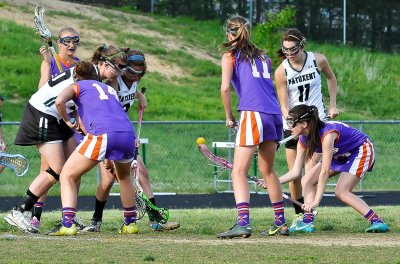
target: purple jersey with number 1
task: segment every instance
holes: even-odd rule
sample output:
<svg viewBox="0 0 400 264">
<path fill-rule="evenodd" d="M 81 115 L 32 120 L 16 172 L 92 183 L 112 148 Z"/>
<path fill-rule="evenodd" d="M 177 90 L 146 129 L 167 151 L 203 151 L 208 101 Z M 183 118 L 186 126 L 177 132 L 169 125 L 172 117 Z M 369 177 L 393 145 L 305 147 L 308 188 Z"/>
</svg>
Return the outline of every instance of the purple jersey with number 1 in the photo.
<svg viewBox="0 0 400 264">
<path fill-rule="evenodd" d="M 122 108 L 115 90 L 111 87 L 103 83 L 92 80 L 77 81 L 77 89 L 74 101 L 78 107 L 78 113 L 86 129 L 88 134 L 78 147 L 78 151 L 82 154 L 92 159 L 101 160 L 105 158 L 113 160 L 124 160 L 133 158 L 135 150 L 134 144 L 127 144 L 127 142 L 134 142 L 135 138 L 134 129 L 127 114 Z M 95 147 L 89 151 L 85 148 L 91 144 L 85 142 L 92 140 L 92 136 L 98 141 L 98 137 L 102 137 L 102 145 L 98 147 L 100 153 L 97 158 Z"/>
</svg>

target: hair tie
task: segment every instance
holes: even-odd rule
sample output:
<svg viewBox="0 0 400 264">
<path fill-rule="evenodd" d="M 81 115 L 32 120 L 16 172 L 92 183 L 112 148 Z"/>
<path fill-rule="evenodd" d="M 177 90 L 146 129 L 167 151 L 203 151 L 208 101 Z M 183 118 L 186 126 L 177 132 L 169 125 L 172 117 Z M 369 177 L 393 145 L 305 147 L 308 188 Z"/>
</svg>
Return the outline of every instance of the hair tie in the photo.
<svg viewBox="0 0 400 264">
<path fill-rule="evenodd" d="M 128 61 L 145 61 L 145 60 L 144 56 L 140 55 L 136 54 L 138 55 L 132 55 L 127 58 Z"/>
<path fill-rule="evenodd" d="M 103 49 L 108 49 L 109 46 L 106 44 L 101 45 L 103 46 Z"/>
</svg>

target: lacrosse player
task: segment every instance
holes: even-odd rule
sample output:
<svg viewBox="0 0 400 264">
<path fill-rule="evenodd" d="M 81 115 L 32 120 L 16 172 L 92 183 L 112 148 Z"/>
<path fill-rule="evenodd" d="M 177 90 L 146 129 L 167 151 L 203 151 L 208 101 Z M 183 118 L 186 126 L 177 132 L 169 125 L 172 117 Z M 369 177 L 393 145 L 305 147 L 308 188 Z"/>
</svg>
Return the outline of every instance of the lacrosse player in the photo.
<svg viewBox="0 0 400 264">
<path fill-rule="evenodd" d="M 314 153 L 322 153 L 322 161 L 311 167 L 301 180 L 305 200 L 304 209 L 305 213 L 302 221 L 295 226 L 289 229 L 290 232 L 301 232 L 310 233 L 315 231 L 314 220 L 314 215 L 310 211 L 319 205 L 322 199 L 329 177 L 340 174 L 335 190 L 335 194 L 338 199 L 352 207 L 369 221 L 371 225 L 364 232 L 386 232 L 390 229 L 367 204 L 364 200 L 352 193 L 353 189 L 365 175 L 368 172 L 372 171 L 375 160 L 375 151 L 372 143 L 367 135 L 343 123 L 332 121 L 325 122 L 320 119 L 317 107 L 302 104 L 292 108 L 288 113 L 287 123 L 293 135 L 300 138 L 297 145 L 297 153 L 293 168 L 286 174 L 279 178 L 283 183 L 292 180 L 297 177 L 301 177 L 302 166 L 304 162 L 312 158 Z"/>
<path fill-rule="evenodd" d="M 221 47 L 227 49 L 222 58 L 222 69 L 221 96 L 226 116 L 226 126 L 238 128 L 235 145 L 233 168 L 231 175 L 238 217 L 236 224 L 228 231 L 218 234 L 217 238 L 250 237 L 252 233 L 250 221 L 250 196 L 247 179 L 248 170 L 255 152 L 258 147 L 258 163 L 260 172 L 268 186 L 269 194 L 275 216 L 274 222 L 270 228 L 261 234 L 266 235 L 288 235 L 289 233 L 284 214 L 284 205 L 281 186 L 274 169 L 274 163 L 277 146 L 282 136 L 282 116 L 271 75 L 271 62 L 267 55 L 255 46 L 250 40 L 251 27 L 248 20 L 240 16 L 233 16 L 227 20 L 226 27 L 227 42 L 223 43 Z M 232 112 L 230 82 L 234 88 L 239 99 L 238 108 L 240 115 L 240 121 L 236 122 Z"/>
<path fill-rule="evenodd" d="M 138 50 L 125 49 L 127 56 L 128 65 L 123 75 L 112 81 L 107 83 L 114 88 L 118 94 L 121 105 L 126 113 L 134 103 L 134 99 L 138 99 L 140 105 L 144 110 L 147 106 L 147 101 L 145 96 L 137 90 L 139 82 L 146 72 L 147 68 L 144 53 Z M 99 232 L 101 227 L 104 208 L 108 198 L 111 189 L 115 179 L 112 173 L 103 166 L 99 166 L 102 178 L 100 183 L 97 189 L 95 201 L 95 210 L 89 225 L 82 231 L 95 232 Z M 147 212 L 150 222 L 150 228 L 154 231 L 171 230 L 179 228 L 180 224 L 176 222 L 168 222 L 164 223 L 162 215 L 157 211 L 149 207 L 148 206 Z M 156 205 L 156 203 L 149 179 L 148 171 L 141 157 L 138 155 L 138 164 L 140 172 L 140 183 L 145 193 L 153 204 Z"/>
<path fill-rule="evenodd" d="M 45 171 L 41 171 L 39 175 L 35 178 L 29 187 L 22 202 L 14 208 L 11 211 L 5 218 L 8 223 L 15 226 L 24 231 L 35 233 L 39 232 L 31 225 L 31 218 L 28 214 L 40 197 L 44 194 L 55 184 L 59 181 L 60 173 L 63 166 L 66 160 L 78 144 L 73 136 L 73 131 L 62 121 L 54 103 L 58 94 L 75 82 L 75 68 L 73 67 L 52 78 L 33 95 L 27 104 L 22 121 L 15 139 L 15 144 L 24 146 L 37 145 L 40 154 L 43 155 L 49 166 Z M 104 44 L 98 47 L 93 55 L 92 60 L 98 71 L 98 79 L 106 79 L 111 80 L 122 74 L 126 63 L 126 55 L 120 47 L 112 46 L 108 46 Z M 74 104 L 69 104 L 69 112 L 73 115 Z M 79 123 L 79 119 L 76 115 L 77 122 Z"/>
<path fill-rule="evenodd" d="M 128 116 L 121 106 L 116 91 L 111 87 L 92 78 L 82 78 L 77 70 L 76 75 L 77 82 L 71 85 L 60 93 L 55 102 L 57 109 L 65 123 L 71 128 L 79 128 L 79 124 L 67 114 L 66 103 L 72 99 L 76 104 L 78 113 L 86 130 L 85 137 L 68 159 L 61 172 L 60 178 L 62 205 L 62 224 L 60 228 L 48 235 L 63 236 L 75 235 L 77 231 L 75 219 L 78 191 L 75 184 L 85 173 L 105 159 L 114 161 L 115 173 L 120 185 L 121 200 L 124 210 L 124 222 L 118 233 L 134 234 L 138 232 L 136 225 L 136 213 L 135 190 L 130 175 L 130 166 L 135 154 L 135 144 L 126 144 L 126 142 L 135 142 L 135 132 Z M 95 65 L 83 62 L 77 64 L 77 68 L 82 65 L 83 74 L 91 72 L 97 77 Z"/>
<path fill-rule="evenodd" d="M 59 30 L 57 42 L 59 53 L 52 56 L 51 51 L 43 45 L 39 50 L 43 57 L 43 60 L 41 66 L 41 75 L 38 87 L 42 87 L 48 80 L 66 70 L 75 66 L 75 63 L 80 60 L 74 55 L 78 47 L 80 40 L 80 35 L 74 28 L 66 27 Z M 41 196 L 32 209 L 31 225 L 33 230 L 39 230 L 40 226 L 40 221 L 47 194 L 47 192 Z M 49 167 L 45 159 L 41 155 L 41 165 L 40 170 L 45 171 Z M 80 220 L 77 222 L 81 224 L 80 228 L 84 228 Z M 57 68 L 61 65 L 61 69 Z"/>
<path fill-rule="evenodd" d="M 336 107 L 336 103 L 337 85 L 336 78 L 327 60 L 324 55 L 310 52 L 303 51 L 307 40 L 298 29 L 293 28 L 287 30 L 284 34 L 282 40 L 282 45 L 278 52 L 281 62 L 275 73 L 275 83 L 283 116 L 286 119 L 289 109 L 300 104 L 314 105 L 318 107 L 319 115 L 320 119 L 325 121 L 329 118 L 334 119 L 339 113 Z M 285 145 L 286 153 L 286 158 L 289 170 L 293 167 L 294 162 L 296 155 L 297 138 L 288 141 Z M 304 204 L 304 199 L 302 195 L 301 181 L 301 177 L 289 183 L 289 187 L 292 198 Z M 325 75 L 329 92 L 329 111 L 326 110 L 322 95 L 322 88 L 321 73 Z M 293 204 L 295 211 L 295 215 L 291 227 L 296 226 L 299 221 L 302 221 L 304 212 L 300 206 Z M 318 162 L 320 155 L 316 154 L 305 166 L 306 171 Z M 284 120 L 284 138 L 290 136 L 291 132 Z"/>
</svg>

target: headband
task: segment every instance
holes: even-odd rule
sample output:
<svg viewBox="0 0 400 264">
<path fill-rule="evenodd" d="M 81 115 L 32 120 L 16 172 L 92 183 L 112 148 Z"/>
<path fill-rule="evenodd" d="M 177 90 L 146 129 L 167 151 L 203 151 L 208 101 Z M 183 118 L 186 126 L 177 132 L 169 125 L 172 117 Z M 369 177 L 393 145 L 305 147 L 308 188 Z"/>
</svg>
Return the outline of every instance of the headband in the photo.
<svg viewBox="0 0 400 264">
<path fill-rule="evenodd" d="M 127 60 L 130 61 L 143 61 L 145 60 L 144 56 L 140 55 L 132 55 L 128 57 Z"/>
</svg>

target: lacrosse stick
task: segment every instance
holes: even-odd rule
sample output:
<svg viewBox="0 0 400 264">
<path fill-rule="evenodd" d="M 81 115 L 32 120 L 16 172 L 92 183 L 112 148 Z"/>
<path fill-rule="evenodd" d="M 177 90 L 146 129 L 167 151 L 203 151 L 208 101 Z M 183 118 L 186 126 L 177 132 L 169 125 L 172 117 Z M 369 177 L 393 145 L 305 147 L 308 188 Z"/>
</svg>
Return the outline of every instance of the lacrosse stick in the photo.
<svg viewBox="0 0 400 264">
<path fill-rule="evenodd" d="M 136 148 L 135 157 L 132 163 L 131 170 L 133 173 L 134 181 L 136 189 L 136 199 L 138 215 L 137 219 L 142 218 L 146 212 L 150 209 L 154 210 L 160 213 L 163 218 L 160 223 L 166 223 L 169 218 L 169 210 L 166 208 L 160 208 L 154 205 L 144 193 L 142 188 L 140 184 L 140 172 L 139 167 L 137 161 L 138 152 L 138 148 Z M 136 141 L 140 142 L 141 124 L 142 126 L 143 109 L 141 105 L 139 104 L 138 122 L 137 137 Z M 144 96 L 146 88 L 142 86 L 141 92 Z"/>
<path fill-rule="evenodd" d="M 227 160 L 212 153 L 210 151 L 204 144 L 199 144 L 198 147 L 199 150 L 203 155 L 205 157 L 214 165 L 218 167 L 222 170 L 228 169 L 232 169 L 233 165 Z M 282 193 L 283 198 L 290 200 L 293 204 L 294 202 L 296 204 L 300 206 L 304 205 L 284 193 Z M 256 182 L 260 181 L 254 176 L 246 176 L 250 179 Z M 279 142 L 281 144 L 289 140 L 290 137 L 293 138 L 293 136 L 291 136 Z M 314 211 L 314 215 L 318 212 Z"/>
<path fill-rule="evenodd" d="M 19 154 L 11 154 L 3 152 L 0 152 L 0 164 L 5 166 L 11 169 L 15 172 L 16 176 L 24 176 L 28 170 L 29 168 L 29 162 L 26 158 Z"/>
<path fill-rule="evenodd" d="M 131 164 L 131 177 L 133 177 L 136 190 L 135 199 L 136 200 L 137 214 L 136 219 L 138 220 L 144 217 L 144 216 L 146 212 L 146 203 L 144 199 L 143 198 L 143 189 L 140 184 L 139 182 L 140 172 L 139 166 L 137 161 L 138 151 L 138 147 L 136 147 L 134 158 L 134 159 Z M 138 124 L 138 128 L 136 140 L 139 142 L 140 140 L 141 122 L 142 124 L 143 109 L 139 103 Z M 142 89 L 142 93 L 144 94 L 145 90 L 144 86 Z"/>
<path fill-rule="evenodd" d="M 36 7 L 34 13 L 34 23 L 36 27 L 38 33 L 48 45 L 50 49 L 51 53 L 54 58 L 57 65 L 58 70 L 61 72 L 63 71 L 62 67 L 56 56 L 56 54 L 51 38 L 52 37 L 51 32 L 44 22 L 44 13 L 45 9 L 42 4 L 43 3 L 39 2 Z"/>
</svg>

